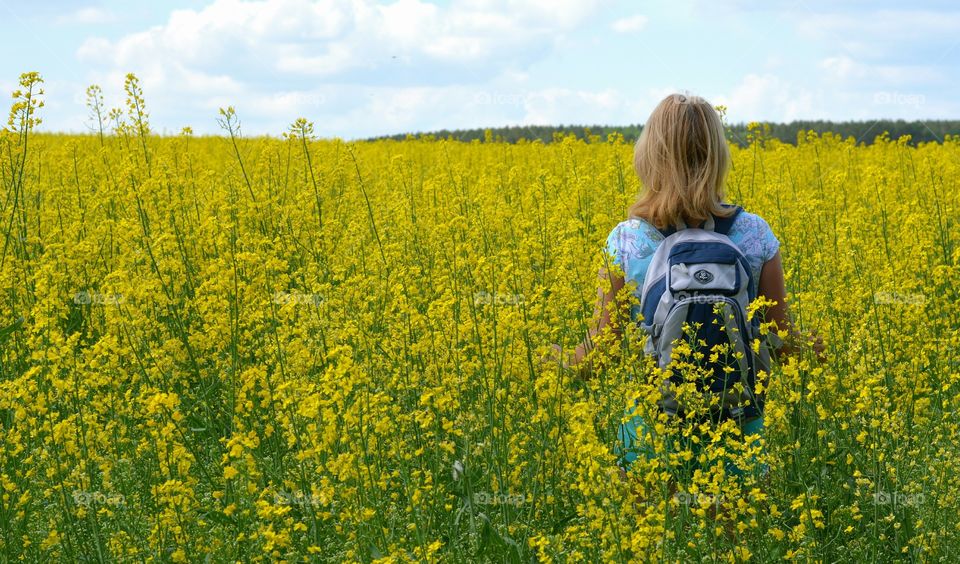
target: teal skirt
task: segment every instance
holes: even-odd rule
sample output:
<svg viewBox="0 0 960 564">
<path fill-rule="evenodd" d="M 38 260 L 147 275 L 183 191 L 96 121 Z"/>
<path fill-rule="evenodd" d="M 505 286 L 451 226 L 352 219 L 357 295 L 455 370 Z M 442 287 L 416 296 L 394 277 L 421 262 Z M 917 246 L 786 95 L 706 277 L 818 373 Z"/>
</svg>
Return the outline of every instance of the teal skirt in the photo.
<svg viewBox="0 0 960 564">
<path fill-rule="evenodd" d="M 650 460 L 657 456 L 651 444 L 652 433 L 640 416 L 633 413 L 633 409 L 628 408 L 624 413 L 628 419 L 619 426 L 617 444 L 615 450 L 619 465 L 625 470 L 629 470 L 633 462 L 642 456 Z M 666 442 L 666 452 L 662 453 L 663 457 L 688 450 L 692 451 L 693 457 L 688 461 L 683 462 L 679 468 L 672 468 L 677 474 L 688 477 L 699 467 L 697 460 L 701 445 L 682 436 Z M 740 468 L 730 460 L 724 460 L 726 473 L 740 478 L 749 474 L 760 476 L 766 474 L 769 470 L 767 465 L 758 463 L 756 455 L 750 457 L 749 472 Z M 741 428 L 744 438 L 753 446 L 760 442 L 764 429 L 764 420 L 761 416 L 743 422 Z"/>
</svg>

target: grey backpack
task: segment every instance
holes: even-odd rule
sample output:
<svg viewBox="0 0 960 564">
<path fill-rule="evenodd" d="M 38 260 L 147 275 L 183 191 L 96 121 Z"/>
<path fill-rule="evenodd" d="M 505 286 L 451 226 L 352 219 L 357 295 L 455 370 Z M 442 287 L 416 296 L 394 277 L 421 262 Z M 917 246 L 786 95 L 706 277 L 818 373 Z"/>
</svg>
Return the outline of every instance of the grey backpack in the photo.
<svg viewBox="0 0 960 564">
<path fill-rule="evenodd" d="M 743 420 L 761 415 L 763 411 L 763 396 L 753 394 L 759 370 L 770 371 L 769 351 L 763 346 L 756 355 L 749 344 L 759 336 L 759 315 L 751 322 L 747 313 L 748 304 L 755 298 L 750 267 L 745 256 L 727 235 L 741 208 L 737 206 L 731 217 L 710 217 L 701 228 L 681 226 L 660 231 L 666 237 L 657 247 L 645 276 L 641 294 L 642 329 L 646 336 L 643 352 L 654 357 L 660 367 L 665 369 L 670 364 L 675 339 L 691 339 L 683 330 L 684 323 L 689 323 L 695 338 L 690 343 L 705 355 L 699 364 L 712 376 L 697 381 L 697 390 L 718 395 L 717 407 L 709 414 L 716 421 L 731 418 Z M 684 414 L 684 406 L 678 401 L 674 388 L 684 381 L 680 375 L 674 374 L 662 384 L 659 408 L 671 415 Z M 715 344 L 729 343 L 728 353 L 712 363 L 710 351 Z M 734 388 L 737 383 L 743 384 L 741 393 Z"/>
</svg>

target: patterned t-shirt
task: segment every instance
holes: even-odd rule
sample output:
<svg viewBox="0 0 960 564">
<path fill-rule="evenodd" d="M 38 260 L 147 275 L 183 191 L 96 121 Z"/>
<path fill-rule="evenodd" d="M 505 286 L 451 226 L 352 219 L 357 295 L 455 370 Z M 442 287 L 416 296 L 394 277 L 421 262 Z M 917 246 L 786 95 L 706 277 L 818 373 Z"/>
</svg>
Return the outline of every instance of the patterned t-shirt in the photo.
<svg viewBox="0 0 960 564">
<path fill-rule="evenodd" d="M 630 218 L 620 223 L 611 230 L 606 243 L 606 249 L 623 271 L 625 283 L 635 282 L 636 286 L 635 294 L 639 301 L 645 275 L 655 250 L 664 237 L 653 225 L 640 218 Z M 779 241 L 766 221 L 758 215 L 750 213 L 744 210 L 737 216 L 727 235 L 746 257 L 751 269 L 753 295 L 757 295 L 760 273 L 763 264 L 774 256 L 779 249 Z M 632 313 L 634 320 L 639 313 L 639 306 L 634 306 Z"/>
</svg>

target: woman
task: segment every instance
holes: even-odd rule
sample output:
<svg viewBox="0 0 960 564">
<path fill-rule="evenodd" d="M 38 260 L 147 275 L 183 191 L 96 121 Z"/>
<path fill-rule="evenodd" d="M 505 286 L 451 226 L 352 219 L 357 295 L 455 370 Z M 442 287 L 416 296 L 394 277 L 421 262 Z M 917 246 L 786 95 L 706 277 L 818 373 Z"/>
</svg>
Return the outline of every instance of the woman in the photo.
<svg viewBox="0 0 960 564">
<path fill-rule="evenodd" d="M 634 166 L 644 188 L 629 211 L 629 218 L 613 228 L 607 239 L 607 252 L 623 273 L 623 277 L 602 267 L 599 276 L 610 281 L 609 290 L 598 290 L 597 324 L 591 328 L 585 340 L 577 347 L 568 364 L 578 366 L 583 377 L 591 376 L 590 368 L 583 360 L 592 347 L 592 339 L 608 326 L 619 335 L 621 329 L 610 312 L 621 310 L 613 304 L 617 294 L 627 282 L 634 282 L 639 292 L 652 257 L 658 245 L 664 238 L 663 230 L 682 225 L 699 226 L 710 217 L 721 218 L 731 216 L 734 207 L 723 203 L 725 179 L 731 164 L 731 157 L 720 116 L 707 101 L 699 97 L 674 94 L 663 99 L 650 115 L 635 146 Z M 765 310 L 765 322 L 776 321 L 776 327 L 792 336 L 778 350 L 779 356 L 796 352 L 799 333 L 794 329 L 788 314 L 779 241 L 763 218 L 744 210 L 735 217 L 727 235 L 746 257 L 752 272 L 753 293 L 777 303 Z M 637 414 L 620 427 L 619 437 L 624 446 L 623 467 L 628 467 L 640 451 L 652 457 L 652 451 L 637 447 L 648 428 Z M 759 436 L 763 429 L 763 415 L 741 424 L 745 437 Z M 819 357 L 823 351 L 823 343 L 817 337 L 812 344 Z M 727 465 L 731 472 L 738 475 L 739 469 Z"/>
</svg>

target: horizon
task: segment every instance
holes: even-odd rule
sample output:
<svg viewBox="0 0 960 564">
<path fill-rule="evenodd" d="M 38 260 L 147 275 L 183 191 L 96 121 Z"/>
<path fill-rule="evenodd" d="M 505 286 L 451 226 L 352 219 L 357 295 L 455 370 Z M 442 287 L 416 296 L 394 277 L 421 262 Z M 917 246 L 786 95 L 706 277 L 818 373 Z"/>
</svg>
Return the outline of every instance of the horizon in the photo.
<svg viewBox="0 0 960 564">
<path fill-rule="evenodd" d="M 945 140 L 931 130 L 929 125 L 945 124 L 960 125 L 960 120 L 927 120 L 881 119 L 877 120 L 794 120 L 790 122 L 774 122 L 770 121 L 723 123 L 728 133 L 734 130 L 744 130 L 754 123 L 764 125 L 803 129 L 803 124 L 824 124 L 828 128 L 821 130 L 805 129 L 819 134 L 832 133 L 842 138 L 855 137 L 857 143 L 872 144 L 875 137 L 888 132 L 895 141 L 899 135 L 875 126 L 881 123 L 888 123 L 923 126 L 940 144 Z M 362 138 L 350 138 L 312 134 L 311 139 L 318 141 L 329 141 L 360 142 L 384 140 L 395 140 L 401 137 L 419 138 L 433 136 L 440 140 L 451 139 L 469 143 L 468 139 L 453 138 L 453 134 L 474 133 L 488 131 L 517 130 L 537 128 L 560 130 L 575 130 L 565 132 L 577 136 L 578 131 L 595 133 L 591 129 L 610 130 L 599 134 L 604 136 L 610 133 L 621 133 L 621 129 L 644 128 L 645 123 L 621 124 L 536 124 L 508 125 L 423 131 L 405 131 Z M 61 135 L 95 137 L 99 135 L 97 128 L 84 131 L 55 131 L 43 128 L 42 124 L 31 128 L 32 134 L 54 136 Z M 241 133 L 244 139 L 281 139 L 290 132 L 290 123 L 285 130 L 274 132 L 270 131 L 252 134 Z M 218 138 L 229 137 L 229 133 L 223 130 L 198 133 L 190 128 L 190 135 L 195 138 Z M 151 128 L 146 135 L 164 138 L 171 138 L 183 135 L 183 131 L 158 130 Z M 829 128 L 833 126 L 858 126 L 867 126 L 858 136 Z M 106 137 L 113 137 L 117 135 L 113 128 L 105 128 L 102 133 Z M 727 139 L 731 142 L 739 141 L 742 146 L 743 140 Z M 42 119 L 43 109 L 36 114 Z M 868 138 L 869 133 L 875 134 Z M 918 142 L 915 138 L 912 143 Z M 536 137 L 527 139 L 531 141 Z"/>
</svg>

